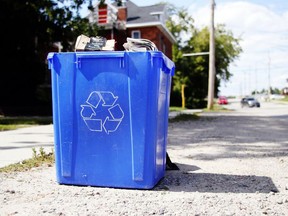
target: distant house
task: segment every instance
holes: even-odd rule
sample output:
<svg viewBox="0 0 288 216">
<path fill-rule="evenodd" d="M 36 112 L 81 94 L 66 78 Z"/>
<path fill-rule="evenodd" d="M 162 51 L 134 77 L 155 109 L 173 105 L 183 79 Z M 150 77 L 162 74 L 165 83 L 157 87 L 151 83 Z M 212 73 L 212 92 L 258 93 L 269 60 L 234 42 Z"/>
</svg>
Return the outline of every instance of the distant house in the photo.
<svg viewBox="0 0 288 216">
<path fill-rule="evenodd" d="M 139 7 L 131 1 L 123 1 L 122 6 L 117 6 L 116 3 L 112 4 L 107 4 L 107 8 L 101 8 L 96 5 L 95 10 L 88 15 L 88 19 L 89 19 L 91 23 L 94 23 L 103 28 L 103 32 L 102 30 L 100 34 L 108 39 L 115 39 L 117 43 L 116 44 L 116 50 L 124 50 L 123 45 L 126 41 L 126 37 L 137 38 L 142 38 L 147 39 L 153 42 L 157 46 L 158 50 L 162 51 L 167 57 L 172 58 L 172 46 L 176 41 L 170 31 L 166 28 L 165 23 L 167 19 L 167 5 L 163 4 L 159 4 L 150 6 Z"/>
</svg>

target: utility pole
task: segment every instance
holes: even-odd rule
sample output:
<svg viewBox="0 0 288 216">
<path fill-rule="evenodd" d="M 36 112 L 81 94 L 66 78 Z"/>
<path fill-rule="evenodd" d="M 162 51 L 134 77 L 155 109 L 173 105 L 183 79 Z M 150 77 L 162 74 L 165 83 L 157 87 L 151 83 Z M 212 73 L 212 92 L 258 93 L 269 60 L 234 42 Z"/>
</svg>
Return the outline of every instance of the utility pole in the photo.
<svg viewBox="0 0 288 216">
<path fill-rule="evenodd" d="M 213 109 L 214 96 L 215 80 L 215 38 L 214 19 L 214 14 L 215 4 L 214 0 L 211 0 L 211 16 L 210 31 L 210 35 L 209 54 L 209 71 L 208 90 L 208 98 L 207 109 L 209 110 Z"/>
<path fill-rule="evenodd" d="M 255 66 L 255 93 L 257 98 L 258 94 L 258 83 L 257 80 L 258 82 L 257 70 L 257 66 Z"/>
<path fill-rule="evenodd" d="M 270 67 L 271 63 L 270 52 L 268 54 L 268 101 L 270 101 L 271 93 L 271 88 L 270 73 Z"/>
</svg>

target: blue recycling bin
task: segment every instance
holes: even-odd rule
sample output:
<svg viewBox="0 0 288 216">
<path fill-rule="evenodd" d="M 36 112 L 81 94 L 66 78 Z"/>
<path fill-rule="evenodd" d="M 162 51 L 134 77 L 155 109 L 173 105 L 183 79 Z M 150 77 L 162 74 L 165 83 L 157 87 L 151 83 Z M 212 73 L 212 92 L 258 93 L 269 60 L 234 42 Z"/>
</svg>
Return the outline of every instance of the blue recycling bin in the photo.
<svg viewBox="0 0 288 216">
<path fill-rule="evenodd" d="M 153 188 L 165 174 L 166 162 L 165 156 L 167 141 L 169 106 L 171 80 L 174 73 L 174 63 L 161 52 L 157 51 L 150 52 L 100 51 L 98 52 L 82 52 L 48 53 L 48 62 L 52 75 L 53 120 L 55 145 L 55 157 L 57 180 L 59 184 L 81 185 L 107 187 L 148 189 Z"/>
</svg>

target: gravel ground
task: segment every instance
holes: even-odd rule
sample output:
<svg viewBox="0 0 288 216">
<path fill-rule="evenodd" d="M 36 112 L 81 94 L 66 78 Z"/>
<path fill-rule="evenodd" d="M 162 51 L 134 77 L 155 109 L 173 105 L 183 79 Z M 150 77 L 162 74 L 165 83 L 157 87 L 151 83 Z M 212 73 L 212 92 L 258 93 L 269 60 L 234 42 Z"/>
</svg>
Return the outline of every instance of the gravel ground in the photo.
<svg viewBox="0 0 288 216">
<path fill-rule="evenodd" d="M 202 114 L 200 120 L 169 124 L 169 138 L 168 151 L 172 160 L 180 167 L 180 171 L 167 171 L 165 176 L 154 189 L 150 190 L 116 189 L 112 188 L 87 187 L 60 185 L 55 181 L 55 167 L 43 167 L 22 173 L 0 174 L 0 215 L 87 215 L 209 215 L 288 215 L 288 106 L 273 104 L 265 104 L 259 109 L 245 109 L 224 113 Z"/>
</svg>

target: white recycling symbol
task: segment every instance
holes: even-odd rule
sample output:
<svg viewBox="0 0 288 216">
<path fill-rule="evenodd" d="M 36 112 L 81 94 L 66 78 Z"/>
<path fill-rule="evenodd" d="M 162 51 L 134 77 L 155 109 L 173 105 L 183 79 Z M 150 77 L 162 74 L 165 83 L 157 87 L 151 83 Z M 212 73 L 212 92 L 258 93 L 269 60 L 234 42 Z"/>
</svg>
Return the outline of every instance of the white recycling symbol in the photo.
<svg viewBox="0 0 288 216">
<path fill-rule="evenodd" d="M 124 117 L 124 113 L 120 105 L 116 103 L 118 96 L 114 96 L 113 92 L 105 91 L 92 91 L 86 101 L 86 103 L 81 105 L 82 108 L 80 113 L 82 118 L 90 131 L 98 132 L 102 132 L 104 131 L 108 134 L 116 131 L 118 128 L 121 122 Z"/>
</svg>

